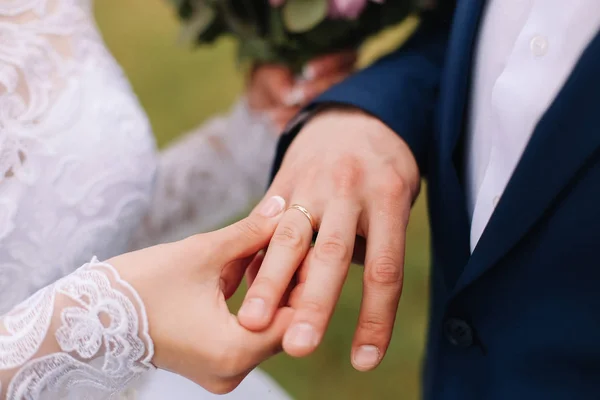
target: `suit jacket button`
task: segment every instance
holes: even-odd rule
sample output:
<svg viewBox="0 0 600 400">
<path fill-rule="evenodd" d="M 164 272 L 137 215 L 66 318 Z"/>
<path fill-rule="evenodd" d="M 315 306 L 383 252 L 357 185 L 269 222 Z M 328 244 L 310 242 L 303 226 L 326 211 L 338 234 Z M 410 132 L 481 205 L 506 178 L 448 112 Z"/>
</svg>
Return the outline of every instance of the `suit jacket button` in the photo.
<svg viewBox="0 0 600 400">
<path fill-rule="evenodd" d="M 444 332 L 447 339 L 453 346 L 464 348 L 470 347 L 474 341 L 474 337 L 473 328 L 465 321 L 461 319 L 457 318 L 450 318 L 445 321 L 444 326 Z"/>
</svg>

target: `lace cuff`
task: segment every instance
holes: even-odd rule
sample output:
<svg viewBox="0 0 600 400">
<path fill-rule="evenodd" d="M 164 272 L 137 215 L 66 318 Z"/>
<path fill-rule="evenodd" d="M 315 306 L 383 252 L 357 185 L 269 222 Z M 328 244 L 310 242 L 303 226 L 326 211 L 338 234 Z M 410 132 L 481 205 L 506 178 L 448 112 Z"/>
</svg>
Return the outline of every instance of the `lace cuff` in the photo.
<svg viewBox="0 0 600 400">
<path fill-rule="evenodd" d="M 113 267 L 94 258 L 90 263 L 83 266 L 68 276 L 41 290 L 0 318 L 0 400 L 33 399 L 106 399 L 123 390 L 145 371 L 152 369 L 153 343 L 148 332 L 148 322 L 142 300 L 132 286 L 121 279 Z"/>
</svg>

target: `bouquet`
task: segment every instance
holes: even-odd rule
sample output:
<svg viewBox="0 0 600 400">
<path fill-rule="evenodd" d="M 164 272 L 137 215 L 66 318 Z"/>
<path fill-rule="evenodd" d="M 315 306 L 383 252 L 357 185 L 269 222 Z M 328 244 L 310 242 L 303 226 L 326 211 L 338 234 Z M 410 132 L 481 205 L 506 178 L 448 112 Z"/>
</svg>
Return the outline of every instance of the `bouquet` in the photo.
<svg viewBox="0 0 600 400">
<path fill-rule="evenodd" d="M 182 37 L 197 44 L 209 44 L 223 36 L 233 36 L 239 43 L 238 60 L 256 63 L 281 63 L 299 72 L 306 62 L 320 55 L 357 47 L 368 38 L 388 27 L 399 23 L 415 10 L 416 0 L 172 0 L 177 8 L 178 14 L 183 22 Z"/>
</svg>

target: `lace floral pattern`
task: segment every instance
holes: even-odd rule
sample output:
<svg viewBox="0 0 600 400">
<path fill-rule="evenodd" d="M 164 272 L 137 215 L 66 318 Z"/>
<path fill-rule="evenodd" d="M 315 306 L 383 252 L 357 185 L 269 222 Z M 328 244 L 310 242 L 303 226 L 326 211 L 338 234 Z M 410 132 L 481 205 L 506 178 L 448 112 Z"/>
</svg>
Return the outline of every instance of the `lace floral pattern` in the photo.
<svg viewBox="0 0 600 400">
<path fill-rule="evenodd" d="M 42 153 L 50 153 L 50 149 L 44 142 L 44 135 L 40 134 L 38 122 L 44 117 L 48 110 L 48 105 L 52 102 L 64 85 L 69 74 L 73 72 L 74 64 L 71 55 L 71 38 L 80 28 L 84 11 L 79 7 L 73 7 L 70 1 L 12 1 L 3 3 L 0 9 L 0 15 L 10 18 L 8 23 L 0 24 L 0 65 L 1 77 L 0 82 L 4 88 L 0 101 L 0 128 L 4 132 L 0 136 L 0 178 L 15 176 L 29 183 L 33 182 L 35 178 L 34 171 L 27 168 L 26 160 L 29 154 Z M 12 23 L 11 19 L 20 23 Z"/>
<path fill-rule="evenodd" d="M 68 276 L 45 288 L 17 307 L 0 321 L 0 330 L 6 331 L 6 335 L 0 336 L 0 384 L 7 389 L 3 399 L 51 399 L 79 398 L 79 390 L 83 388 L 84 398 L 106 398 L 120 391 L 137 376 L 152 368 L 153 343 L 148 333 L 148 325 L 142 301 L 132 287 L 120 278 L 112 266 L 95 259 Z M 51 323 L 56 315 L 59 321 Z M 8 374 L 8 370 L 15 370 L 14 374 Z M 12 379 L 5 378 L 11 375 Z"/>
<path fill-rule="evenodd" d="M 95 262 L 74 272 L 95 254 L 102 260 L 129 251 L 131 244 L 147 245 L 210 229 L 248 208 L 261 195 L 266 185 L 276 138 L 268 125 L 250 113 L 242 99 L 228 116 L 219 117 L 191 132 L 157 158 L 151 127 L 123 73 L 105 47 L 93 21 L 91 0 L 2 0 L 0 10 L 0 399 L 103 399 L 110 395 L 128 396 L 134 379 L 149 368 L 152 347 L 141 302 L 127 283 L 121 282 L 109 266 Z"/>
<path fill-rule="evenodd" d="M 83 264 L 94 253 L 105 259 L 126 251 L 128 241 L 148 206 L 156 167 L 155 150 L 149 123 L 121 71 L 106 50 L 93 22 L 90 0 L 8 0 L 0 2 L 0 317 L 0 399 L 77 399 L 106 398 L 123 390 L 139 375 L 151 368 L 152 347 L 143 306 L 135 291 L 118 277 L 112 267 L 96 260 L 74 272 L 75 267 Z"/>
<path fill-rule="evenodd" d="M 71 272 L 95 254 L 104 259 L 126 251 L 128 241 L 148 206 L 156 167 L 155 150 L 149 123 L 123 74 L 104 46 L 93 22 L 91 0 L 7 0 L 0 3 L 0 315 L 32 293 Z"/>
</svg>

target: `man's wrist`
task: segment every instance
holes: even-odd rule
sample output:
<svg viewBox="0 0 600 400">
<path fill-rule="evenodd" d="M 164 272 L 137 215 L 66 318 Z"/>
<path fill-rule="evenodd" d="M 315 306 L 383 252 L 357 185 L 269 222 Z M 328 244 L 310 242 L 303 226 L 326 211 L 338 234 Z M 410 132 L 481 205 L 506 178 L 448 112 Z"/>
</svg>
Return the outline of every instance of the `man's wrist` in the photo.
<svg viewBox="0 0 600 400">
<path fill-rule="evenodd" d="M 293 135 L 298 133 L 306 124 L 319 115 L 326 112 L 355 112 L 365 114 L 367 114 L 357 107 L 350 106 L 350 105 L 334 103 L 323 103 L 304 110 L 291 120 L 284 129 L 283 135 Z"/>
</svg>

